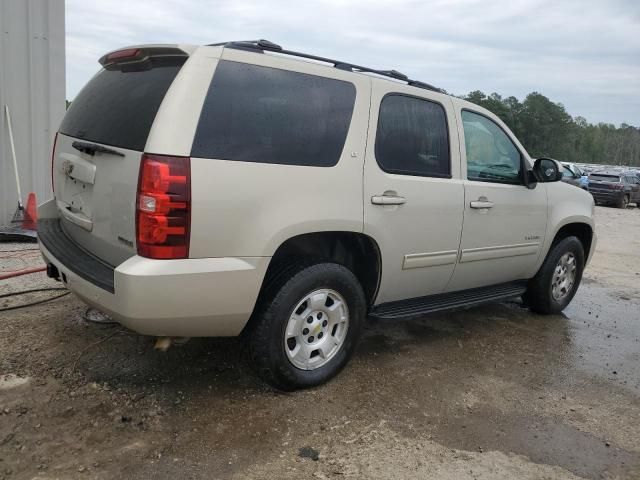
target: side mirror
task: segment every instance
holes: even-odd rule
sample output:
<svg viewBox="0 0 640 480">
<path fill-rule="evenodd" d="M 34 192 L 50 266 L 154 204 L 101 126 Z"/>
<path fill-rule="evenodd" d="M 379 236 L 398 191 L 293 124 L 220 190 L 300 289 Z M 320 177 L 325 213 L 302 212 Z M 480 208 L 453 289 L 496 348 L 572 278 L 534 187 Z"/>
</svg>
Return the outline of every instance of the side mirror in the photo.
<svg viewBox="0 0 640 480">
<path fill-rule="evenodd" d="M 533 167 L 533 173 L 539 182 L 554 182 L 562 180 L 562 171 L 559 163 L 555 160 L 548 158 L 537 158 Z"/>
</svg>

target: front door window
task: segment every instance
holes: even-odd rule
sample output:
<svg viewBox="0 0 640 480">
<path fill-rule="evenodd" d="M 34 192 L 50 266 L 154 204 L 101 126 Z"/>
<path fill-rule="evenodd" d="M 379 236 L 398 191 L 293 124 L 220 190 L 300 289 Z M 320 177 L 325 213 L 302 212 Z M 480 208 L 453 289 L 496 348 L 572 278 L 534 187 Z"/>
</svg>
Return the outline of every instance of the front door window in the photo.
<svg viewBox="0 0 640 480">
<path fill-rule="evenodd" d="M 521 154 L 509 137 L 496 123 L 484 116 L 464 109 L 462 113 L 467 161 L 467 176 L 469 180 L 499 183 L 522 184 L 522 165 Z"/>
</svg>

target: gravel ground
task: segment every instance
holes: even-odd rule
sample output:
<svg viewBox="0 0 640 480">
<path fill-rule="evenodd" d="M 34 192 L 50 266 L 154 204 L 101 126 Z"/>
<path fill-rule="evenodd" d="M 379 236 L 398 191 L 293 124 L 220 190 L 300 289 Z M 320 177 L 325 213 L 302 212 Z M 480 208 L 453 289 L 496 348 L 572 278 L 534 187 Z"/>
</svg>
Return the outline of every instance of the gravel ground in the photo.
<svg viewBox="0 0 640 480">
<path fill-rule="evenodd" d="M 414 322 L 370 322 L 354 359 L 337 379 L 317 389 L 290 394 L 278 393 L 264 386 L 244 365 L 236 339 L 196 339 L 163 353 L 152 350 L 153 340 L 112 325 L 85 321 L 86 307 L 71 295 L 36 306 L 0 313 L 0 479 L 295 478 L 434 478 L 441 479 L 640 478 L 640 209 L 619 210 L 597 207 L 598 248 L 577 295 L 563 315 L 545 317 L 532 314 L 515 302 L 491 305 L 450 313 L 436 314 Z M 0 272 L 41 265 L 37 252 L 4 253 L 34 245 L 0 244 Z M 0 295 L 29 288 L 60 287 L 40 273 L 0 282 Z M 46 292 L 0 299 L 0 308 L 43 299 L 61 292 Z"/>
</svg>

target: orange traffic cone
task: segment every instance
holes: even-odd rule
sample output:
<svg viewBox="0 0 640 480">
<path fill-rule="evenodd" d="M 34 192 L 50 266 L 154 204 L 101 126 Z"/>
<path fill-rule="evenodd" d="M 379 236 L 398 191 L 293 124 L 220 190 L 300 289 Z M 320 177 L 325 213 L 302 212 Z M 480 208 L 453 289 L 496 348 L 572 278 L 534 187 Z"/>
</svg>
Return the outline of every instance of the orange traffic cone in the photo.
<svg viewBox="0 0 640 480">
<path fill-rule="evenodd" d="M 28 197 L 24 218 L 22 224 L 22 228 L 26 230 L 37 230 L 37 212 L 36 197 L 35 193 L 31 192 Z"/>
</svg>

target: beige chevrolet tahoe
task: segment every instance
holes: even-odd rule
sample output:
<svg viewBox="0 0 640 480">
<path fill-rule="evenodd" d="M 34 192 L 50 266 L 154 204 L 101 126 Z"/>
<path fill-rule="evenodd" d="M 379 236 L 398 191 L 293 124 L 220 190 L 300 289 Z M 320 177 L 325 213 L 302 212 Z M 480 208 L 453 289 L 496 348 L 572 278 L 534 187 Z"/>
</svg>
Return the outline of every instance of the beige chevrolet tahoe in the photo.
<svg viewBox="0 0 640 480">
<path fill-rule="evenodd" d="M 39 238 L 49 275 L 60 280 L 81 299 L 138 333 L 162 337 L 244 336 L 250 361 L 266 382 L 286 390 L 315 386 L 334 376 L 350 359 L 367 318 L 398 319 L 520 296 L 531 309 L 542 314 L 558 313 L 572 300 L 595 245 L 593 201 L 588 193 L 561 182 L 561 166 L 551 158 L 533 161 L 508 128 L 492 113 L 393 70 L 383 71 L 287 50 L 265 40 L 200 46 L 144 45 L 111 52 L 100 59 L 102 69 L 73 100 L 56 137 L 52 162 L 54 198 L 39 207 Z"/>
</svg>

